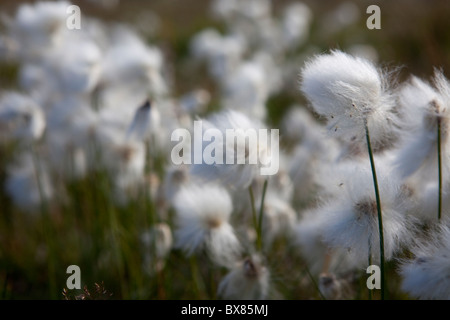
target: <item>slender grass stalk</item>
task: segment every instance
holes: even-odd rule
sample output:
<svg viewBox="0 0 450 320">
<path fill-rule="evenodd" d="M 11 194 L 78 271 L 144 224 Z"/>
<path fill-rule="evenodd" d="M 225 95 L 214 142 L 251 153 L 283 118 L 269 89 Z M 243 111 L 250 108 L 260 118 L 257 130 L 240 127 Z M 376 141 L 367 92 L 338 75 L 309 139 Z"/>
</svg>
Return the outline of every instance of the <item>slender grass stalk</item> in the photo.
<svg viewBox="0 0 450 320">
<path fill-rule="evenodd" d="M 442 208 L 442 175 L 441 154 L 441 122 L 440 118 L 438 118 L 437 123 L 437 143 L 438 163 L 438 181 L 439 185 L 438 206 L 438 218 L 439 222 L 441 220 Z"/>
<path fill-rule="evenodd" d="M 321 291 L 318 284 L 317 283 L 311 273 L 308 267 L 306 266 L 305 265 L 305 270 L 308 275 L 308 276 L 316 289 L 320 296 L 322 300 L 327 300 Z"/>
<path fill-rule="evenodd" d="M 31 154 L 38 191 L 40 199 L 40 207 L 43 220 L 43 228 L 44 234 L 49 251 L 47 268 L 49 280 L 50 297 L 54 299 L 58 297 L 57 283 L 56 276 L 56 260 L 54 238 L 54 234 L 52 228 L 52 223 L 50 215 L 49 206 L 48 208 L 47 200 L 44 195 L 41 180 L 38 155 L 35 146 L 31 144 Z"/>
<path fill-rule="evenodd" d="M 258 230 L 258 222 L 256 210 L 255 205 L 255 200 L 253 190 L 251 184 L 249 187 L 249 192 L 251 205 L 252 213 L 252 218 L 254 227 L 257 234 L 257 244 L 258 246 L 260 242 L 259 237 L 260 236 Z"/>
<path fill-rule="evenodd" d="M 154 199 L 151 198 L 152 192 L 152 174 L 154 170 L 153 163 L 155 157 L 152 151 L 151 144 L 153 140 L 145 140 L 146 156 L 146 160 L 144 173 L 149 178 L 143 179 L 145 180 L 144 185 L 144 201 L 146 211 L 149 216 L 150 220 L 150 224 L 153 225 L 159 222 L 158 219 L 158 215 L 156 214 L 156 210 L 154 204 Z"/>
<path fill-rule="evenodd" d="M 365 122 L 365 130 L 368 149 L 369 156 L 371 165 L 373 180 L 375 191 L 378 218 L 379 232 L 380 254 L 380 259 L 381 281 L 381 300 L 384 300 L 385 294 L 385 264 L 384 243 L 383 228 L 382 217 L 381 204 L 378 184 L 376 170 L 374 160 L 373 153 L 370 140 L 370 135 L 368 125 L 366 120 Z"/>
<path fill-rule="evenodd" d="M 197 257 L 193 256 L 190 259 L 190 264 L 192 273 L 192 277 L 194 281 L 194 289 L 197 293 L 198 299 L 206 299 L 206 290 L 205 285 L 201 276 L 200 269 L 199 271 Z"/>
<path fill-rule="evenodd" d="M 263 217 L 264 205 L 265 197 L 267 189 L 268 183 L 268 179 L 266 179 L 263 186 L 262 196 L 261 201 L 259 213 L 258 226 L 258 235 L 259 233 L 258 242 L 258 248 L 261 249 L 262 249 L 262 235 Z"/>
<path fill-rule="evenodd" d="M 111 190 L 108 178 L 103 171 L 98 182 L 101 189 L 103 205 L 101 205 L 101 209 L 108 218 L 108 225 L 110 230 L 111 242 L 111 247 L 113 251 L 114 261 L 118 275 L 120 278 L 121 295 L 126 299 L 128 299 L 129 289 L 128 283 L 125 279 L 126 270 L 125 261 L 125 253 L 123 244 L 124 240 L 124 236 L 117 215 L 117 211 L 110 205 L 111 201 L 109 197 Z"/>
<path fill-rule="evenodd" d="M 268 183 L 268 179 L 266 179 L 263 186 L 262 196 L 258 216 L 257 214 L 255 204 L 255 199 L 252 187 L 250 184 L 249 189 L 250 198 L 251 202 L 252 214 L 253 223 L 255 230 L 257 234 L 256 244 L 257 250 L 261 251 L 262 249 L 262 232 L 263 220 L 264 202 Z"/>
</svg>

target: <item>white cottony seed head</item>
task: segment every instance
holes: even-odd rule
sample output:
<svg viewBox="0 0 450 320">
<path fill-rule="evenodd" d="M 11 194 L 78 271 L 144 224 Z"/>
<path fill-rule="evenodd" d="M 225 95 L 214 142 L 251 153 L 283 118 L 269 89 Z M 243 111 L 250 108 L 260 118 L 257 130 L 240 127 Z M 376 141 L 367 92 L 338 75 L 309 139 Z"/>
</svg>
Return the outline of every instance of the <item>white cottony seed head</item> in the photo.
<svg viewBox="0 0 450 320">
<path fill-rule="evenodd" d="M 374 65 L 370 61 L 335 50 L 330 53 L 317 56 L 307 62 L 301 71 L 301 79 L 300 88 L 311 103 L 314 111 L 327 119 L 330 132 L 347 141 L 352 142 L 364 139 L 365 122 L 367 122 L 371 133 L 371 137 L 374 144 L 382 144 L 390 132 L 394 117 L 392 111 L 394 104 L 391 96 L 387 89 L 386 76 Z"/>
</svg>

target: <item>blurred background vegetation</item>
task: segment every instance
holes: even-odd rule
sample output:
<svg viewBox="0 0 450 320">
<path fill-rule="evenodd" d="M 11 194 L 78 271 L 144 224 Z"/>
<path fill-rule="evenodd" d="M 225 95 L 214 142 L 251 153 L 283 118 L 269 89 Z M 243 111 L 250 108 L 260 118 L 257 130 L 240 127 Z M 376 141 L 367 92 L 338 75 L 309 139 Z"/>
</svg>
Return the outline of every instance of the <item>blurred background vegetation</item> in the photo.
<svg viewBox="0 0 450 320">
<path fill-rule="evenodd" d="M 302 1 L 312 10 L 313 18 L 309 40 L 306 45 L 323 52 L 333 48 L 345 50 L 359 44 L 372 46 L 376 51 L 378 61 L 382 66 L 398 68 L 398 80 L 403 81 L 412 74 L 428 79 L 433 73 L 434 67 L 441 68 L 447 76 L 450 68 L 450 38 L 449 27 L 450 3 L 445 0 L 436 0 L 431 3 L 423 0 L 374 1 L 326 0 L 318 1 L 306 0 Z M 204 74 L 192 73 L 187 58 L 189 41 L 195 33 L 207 27 L 213 27 L 219 30 L 225 30 L 224 22 L 216 20 L 211 16 L 210 0 L 137 0 L 117 1 L 117 5 L 109 7 L 96 5 L 94 1 L 84 0 L 71 1 L 80 6 L 84 15 L 98 18 L 107 22 L 119 22 L 131 25 L 136 29 L 151 43 L 163 49 L 166 59 L 172 63 L 173 78 L 177 80 L 172 83 L 175 96 L 181 94 L 200 84 L 214 93 L 214 86 Z M 330 19 L 337 19 L 331 14 L 341 6 L 350 4 L 359 10 L 349 10 L 351 17 L 342 16 L 337 18 L 344 21 L 348 19 L 350 23 L 335 32 L 326 28 Z M 369 30 L 366 26 L 367 13 L 366 8 L 372 4 L 377 4 L 381 9 L 381 30 Z M 14 84 L 15 66 L 2 65 L 0 76 L 0 86 L 4 88 Z M 37 1 L 13 0 L 1 0 L 0 11 L 4 14 L 13 14 L 21 3 L 32 3 Z M 297 1 L 291 0 L 277 0 L 272 2 L 274 16 L 288 4 Z M 279 106 L 273 110 L 269 100 L 269 109 L 274 120 L 280 119 L 284 108 Z M 277 97 L 285 104 L 293 101 L 303 101 L 300 93 L 286 97 Z"/>
<path fill-rule="evenodd" d="M 44 217 L 29 215 L 15 208 L 6 194 L 0 190 L 0 299 L 62 299 L 67 277 L 66 267 L 72 263 L 81 266 L 83 284 L 93 289 L 96 283 L 103 283 L 116 299 L 171 299 L 216 298 L 217 284 L 224 272 L 210 267 L 199 269 L 176 251 L 172 253 L 164 272 L 155 277 L 142 272 L 142 262 L 138 250 L 139 240 L 131 230 L 152 223 L 152 205 L 145 196 L 123 208 L 112 208 L 110 186 L 107 177 L 98 172 L 69 187 L 71 203 L 43 209 Z M 387 67 L 397 68 L 400 82 L 412 74 L 429 79 L 435 67 L 441 68 L 450 77 L 450 2 L 445 0 L 347 1 L 303 0 L 312 10 L 313 20 L 309 39 L 305 45 L 315 47 L 319 53 L 334 48 L 346 50 L 358 44 L 369 45 L 374 49 L 379 63 Z M 80 6 L 84 15 L 98 18 L 106 22 L 121 22 L 133 26 L 151 43 L 163 49 L 165 58 L 170 64 L 173 95 L 178 96 L 199 86 L 206 88 L 212 93 L 212 106 L 217 100 L 217 88 L 204 72 L 193 72 L 188 60 L 189 41 L 195 33 L 207 27 L 214 27 L 224 32 L 226 26 L 220 21 L 214 20 L 210 13 L 209 0 L 122 0 L 117 6 L 105 8 L 86 0 L 75 0 L 71 2 Z M 320 298 L 313 284 L 301 285 L 285 272 L 302 264 L 300 257 L 293 255 L 287 264 L 271 266 L 281 294 L 290 299 Z M 270 98 L 267 104 L 270 120 L 276 125 L 291 103 L 304 103 L 303 98 L 294 81 L 292 89 Z M 354 23 L 335 31 L 326 28 L 332 12 L 345 3 L 351 3 L 359 9 L 353 12 Z M 15 88 L 18 65 L 2 63 L 0 67 L 0 89 Z M 366 25 L 366 7 L 376 3 L 381 9 L 381 30 L 367 30 Z M 13 16 L 20 4 L 35 1 L 0 0 L 0 13 Z M 0 157 L 0 182 L 3 186 L 6 164 L 14 160 L 12 153 L 2 150 Z M 293 0 L 273 0 L 274 14 Z M 391 297 L 403 298 L 402 294 L 392 289 Z M 365 298 L 365 291 L 355 297 Z M 274 250 L 274 256 L 283 254 Z M 204 281 L 197 281 L 201 275 Z"/>
</svg>

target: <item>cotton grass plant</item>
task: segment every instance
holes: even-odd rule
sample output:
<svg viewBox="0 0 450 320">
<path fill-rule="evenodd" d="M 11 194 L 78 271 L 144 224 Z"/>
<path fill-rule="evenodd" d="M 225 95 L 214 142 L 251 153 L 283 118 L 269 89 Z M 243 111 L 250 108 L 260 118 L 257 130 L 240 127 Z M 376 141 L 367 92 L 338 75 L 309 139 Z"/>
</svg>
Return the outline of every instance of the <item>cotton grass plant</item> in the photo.
<svg viewBox="0 0 450 320">
<path fill-rule="evenodd" d="M 390 70 L 382 69 L 376 62 L 340 49 L 319 54 L 308 42 L 314 12 L 305 4 L 291 4 L 276 12 L 269 1 L 211 1 L 211 24 L 192 31 L 177 44 L 174 56 L 158 37 L 140 35 L 132 26 L 106 22 L 83 15 L 83 28 L 72 33 L 65 27 L 67 1 L 21 4 L 16 13 L 2 19 L 0 46 L 2 64 L 14 66 L 16 73 L 0 96 L 0 294 L 3 298 L 102 299 L 367 299 L 375 298 L 417 299 L 448 299 L 448 218 L 450 202 L 448 156 L 448 115 L 450 87 L 444 70 L 437 70 L 429 82 L 414 75 L 398 84 Z M 175 163 L 172 158 L 174 147 L 172 133 L 182 128 L 180 157 L 195 156 L 195 145 L 186 138 L 194 133 L 196 121 L 202 121 L 201 138 L 211 128 L 223 148 L 215 156 L 223 160 L 232 152 L 234 163 Z M 245 130 L 279 129 L 279 145 L 257 141 L 253 149 L 246 140 Z M 81 268 L 83 291 L 66 289 L 67 266 L 75 264 Z M 368 265 L 381 266 L 381 290 L 366 288 Z M 237 145 L 224 140 L 229 129 L 238 131 Z M 276 162 L 278 171 L 264 176 L 261 170 Z M 200 151 L 211 150 L 211 139 L 202 140 Z"/>
<path fill-rule="evenodd" d="M 382 300 L 384 296 L 385 274 L 384 270 L 385 262 L 385 249 L 383 223 L 380 194 L 373 154 L 372 140 L 381 145 L 392 129 L 393 108 L 394 104 L 385 82 L 386 80 L 377 68 L 368 61 L 354 57 L 339 51 L 334 51 L 327 55 L 319 56 L 306 64 L 302 71 L 301 89 L 311 102 L 314 109 L 318 114 L 327 118 L 328 128 L 334 134 L 348 142 L 360 144 L 366 141 L 372 172 L 375 195 L 375 203 L 373 207 L 377 210 L 379 230 L 379 247 L 381 270 Z"/>
</svg>

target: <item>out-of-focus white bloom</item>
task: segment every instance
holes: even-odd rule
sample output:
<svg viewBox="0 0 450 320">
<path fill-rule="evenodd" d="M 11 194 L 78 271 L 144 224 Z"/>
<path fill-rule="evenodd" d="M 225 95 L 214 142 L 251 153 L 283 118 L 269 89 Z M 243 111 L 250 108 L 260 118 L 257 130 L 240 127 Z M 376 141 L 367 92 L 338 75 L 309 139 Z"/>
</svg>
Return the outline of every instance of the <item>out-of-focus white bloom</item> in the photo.
<svg viewBox="0 0 450 320">
<path fill-rule="evenodd" d="M 277 58 L 262 48 L 254 53 L 249 61 L 255 63 L 261 67 L 264 72 L 265 76 L 265 86 L 268 92 L 268 95 L 279 93 L 282 88 L 283 84 L 283 74 L 280 64 L 284 61 L 280 58 Z"/>
<path fill-rule="evenodd" d="M 356 170 L 358 172 L 364 171 L 365 165 L 362 161 L 350 160 L 345 161 L 331 161 L 327 163 L 324 163 L 322 167 L 318 168 L 316 174 L 316 182 L 319 190 L 317 195 L 322 198 L 332 199 L 341 197 L 347 180 L 351 175 L 352 170 Z"/>
<path fill-rule="evenodd" d="M 347 279 L 338 279 L 335 274 L 325 273 L 319 274 L 319 279 L 318 283 L 319 289 L 325 299 L 330 300 L 335 300 L 348 299 L 349 289 L 349 285 Z"/>
<path fill-rule="evenodd" d="M 208 253 L 213 261 L 219 265 L 228 266 L 236 261 L 240 254 L 241 246 L 232 226 L 229 221 L 233 208 L 230 196 L 226 190 L 218 185 L 206 184 L 202 186 L 191 185 L 180 190 L 175 197 L 173 202 L 176 212 L 176 217 L 175 246 L 184 250 L 186 254 L 190 255 L 203 249 Z"/>
<path fill-rule="evenodd" d="M 344 179 L 336 188 L 336 197 L 319 208 L 328 219 L 324 222 L 323 231 L 324 241 L 331 247 L 347 248 L 356 258 L 366 263 L 370 253 L 375 262 L 379 257 L 379 227 L 373 180 L 370 170 L 356 164 L 342 169 L 348 173 L 343 175 Z M 384 248 L 386 259 L 390 259 L 405 246 L 409 245 L 413 239 L 415 228 L 415 219 L 405 210 L 409 209 L 408 196 L 401 187 L 401 185 L 386 167 L 379 171 L 378 179 L 381 202 L 381 207 L 383 222 Z M 379 161 L 381 167 L 382 162 Z"/>
<path fill-rule="evenodd" d="M 176 195 L 181 189 L 189 183 L 191 179 L 188 168 L 183 165 L 176 165 L 178 166 L 173 166 L 167 169 L 164 179 L 163 184 L 163 196 L 165 201 L 171 205 L 172 205 Z"/>
<path fill-rule="evenodd" d="M 207 90 L 203 89 L 197 89 L 182 96 L 179 100 L 179 104 L 182 111 L 191 114 L 198 114 L 206 111 L 206 108 L 211 99 L 211 94 Z"/>
<path fill-rule="evenodd" d="M 268 18 L 271 14 L 271 9 L 272 5 L 270 0 L 248 0 L 246 1 L 236 1 L 239 7 L 239 14 L 243 15 L 249 19 L 255 20 L 260 19 Z"/>
<path fill-rule="evenodd" d="M 365 139 L 365 121 L 367 123 L 373 148 L 378 149 L 388 140 L 392 140 L 393 126 L 396 120 L 393 110 L 394 101 L 388 90 L 385 76 L 369 61 L 338 51 L 333 51 L 329 54 L 319 55 L 306 63 L 301 73 L 301 89 L 310 101 L 314 110 L 328 120 L 328 128 L 331 133 L 342 138 L 348 142 L 356 143 Z"/>
<path fill-rule="evenodd" d="M 311 209 L 304 212 L 294 228 L 294 243 L 300 248 L 300 252 L 308 264 L 310 272 L 315 275 L 320 275 L 321 272 L 336 272 L 343 273 L 365 266 L 366 262 L 362 263 L 354 259 L 345 248 L 335 248 L 331 249 L 323 240 L 324 233 L 323 228 L 328 217 L 319 209 Z"/>
<path fill-rule="evenodd" d="M 233 110 L 225 110 L 212 116 L 207 120 L 203 121 L 203 130 L 214 128 L 220 131 L 222 138 L 227 141 L 218 141 L 223 147 L 223 157 L 222 164 L 218 163 L 208 164 L 203 161 L 199 164 L 192 164 L 192 174 L 211 180 L 219 180 L 231 188 L 238 189 L 246 188 L 251 184 L 252 180 L 260 174 L 260 170 L 263 165 L 270 164 L 272 153 L 269 145 L 259 145 L 258 130 L 263 128 L 261 123 L 252 120 L 243 113 Z M 237 138 L 235 139 L 226 139 L 226 131 L 231 129 Z M 256 142 L 249 138 L 246 130 L 250 130 L 256 134 Z M 234 159 L 233 164 L 227 164 L 226 157 L 234 153 Z M 256 163 L 250 163 L 250 159 L 256 159 Z M 242 149 L 246 152 L 237 152 Z M 257 145 L 253 145 L 254 141 Z"/>
<path fill-rule="evenodd" d="M 223 98 L 225 108 L 235 109 L 245 113 L 250 117 L 255 117 L 258 119 L 264 119 L 266 113 L 265 104 L 266 100 L 268 97 L 268 89 L 266 85 L 266 75 L 263 68 L 259 65 L 251 62 L 248 62 L 241 65 L 225 79 L 223 87 Z"/>
<path fill-rule="evenodd" d="M 342 293 L 341 292 L 341 286 L 339 282 L 337 280 L 334 274 L 330 274 L 322 273 L 319 277 L 318 285 L 320 291 L 327 300 L 335 300 L 340 299 Z"/>
<path fill-rule="evenodd" d="M 141 186 L 144 180 L 144 174 L 146 154 L 145 145 L 143 141 L 129 140 L 123 139 L 123 132 L 110 127 L 99 127 L 97 145 L 94 144 L 94 147 L 98 148 L 98 159 L 100 168 L 106 168 L 107 172 L 114 177 L 116 197 L 115 198 L 119 203 L 123 203 L 127 201 L 127 196 L 131 192 L 137 192 L 139 186 Z"/>
<path fill-rule="evenodd" d="M 119 159 L 115 159 L 118 165 L 117 178 L 117 182 L 121 189 L 127 189 L 133 187 L 142 182 L 145 164 L 145 149 L 144 144 L 140 143 L 128 143 L 124 144 L 117 144 L 113 150 L 115 155 Z"/>
<path fill-rule="evenodd" d="M 411 249 L 415 259 L 409 260 L 404 260 L 399 270 L 403 279 L 402 284 L 402 290 L 414 297 L 420 299 L 442 299 L 446 300 L 450 299 L 450 229 L 448 223 L 443 223 L 431 230 L 430 234 L 430 238 L 422 243 L 418 243 L 416 247 Z"/>
<path fill-rule="evenodd" d="M 281 38 L 278 26 L 271 15 L 271 0 L 261 0 L 233 1 L 236 5 L 230 16 L 225 18 L 225 22 L 230 32 L 230 33 L 239 35 L 245 38 L 250 48 L 259 48 L 274 55 L 279 54 L 282 50 L 280 45 Z"/>
<path fill-rule="evenodd" d="M 233 0 L 232 1 L 220 0 L 216 0 L 211 3 L 211 10 L 213 14 L 222 19 L 224 19 L 230 16 L 236 9 L 235 9 L 237 5 L 237 1 Z"/>
<path fill-rule="evenodd" d="M 287 172 L 282 169 L 284 166 L 280 164 L 280 169 L 276 174 L 269 177 L 261 176 L 255 177 L 249 187 L 251 187 L 254 195 L 254 199 L 256 210 L 259 210 L 265 181 L 267 180 L 266 198 L 273 198 L 274 202 L 270 207 L 270 216 L 275 220 L 273 226 L 268 228 L 274 232 L 269 233 L 273 236 L 278 233 L 277 231 L 284 228 L 286 220 L 293 215 L 295 220 L 295 214 L 290 206 L 294 193 L 293 184 Z M 252 205 L 250 197 L 248 192 L 243 192 L 243 189 L 235 189 L 233 188 L 229 190 L 233 200 L 234 210 L 242 221 L 251 221 Z M 278 209 L 284 211 L 282 213 L 278 211 Z M 275 213 L 281 213 L 280 216 Z"/>
<path fill-rule="evenodd" d="M 30 153 L 26 153 L 21 156 L 18 162 L 7 169 L 7 177 L 5 187 L 6 191 L 12 198 L 15 204 L 19 207 L 30 212 L 39 210 L 39 205 L 41 205 L 43 201 L 49 201 L 54 195 L 54 189 L 50 179 L 49 173 L 43 162 L 39 159 L 37 155 L 31 155 Z M 32 157 L 36 157 L 35 161 Z"/>
<path fill-rule="evenodd" d="M 69 180 L 83 177 L 87 173 L 88 167 L 88 159 L 86 147 L 81 145 L 76 141 L 71 139 L 70 132 L 66 132 L 58 130 L 53 130 L 48 133 L 45 140 L 49 156 L 49 167 L 51 168 L 51 172 L 56 174 L 58 177 Z"/>
<path fill-rule="evenodd" d="M 280 168 L 277 173 L 269 178 L 267 191 L 278 197 L 279 199 L 289 203 L 293 200 L 294 192 L 294 185 L 289 174 L 288 170 L 286 169 L 290 160 L 288 156 L 284 153 L 280 153 Z M 264 177 L 261 176 L 259 180 L 260 185 L 264 185 Z"/>
<path fill-rule="evenodd" d="M 157 110 L 148 99 L 144 104 L 137 109 L 133 120 L 128 129 L 127 134 L 127 139 L 132 139 L 140 141 L 146 141 L 150 136 L 154 132 L 159 129 L 160 121 L 160 115 L 158 109 Z"/>
<path fill-rule="evenodd" d="M 351 55 L 363 58 L 364 59 L 374 62 L 374 63 L 378 61 L 379 59 L 377 50 L 372 46 L 367 44 L 356 44 L 351 46 L 348 50 Z"/>
<path fill-rule="evenodd" d="M 18 49 L 21 59 L 29 61 L 38 59 L 44 55 L 50 47 L 58 45 L 62 38 L 63 33 L 66 28 L 67 8 L 72 4 L 67 1 L 41 1 L 34 4 L 24 4 L 19 7 L 13 20 L 8 22 L 8 28 L 11 38 L 15 40 L 18 44 Z"/>
<path fill-rule="evenodd" d="M 320 146 L 326 137 L 325 130 L 312 115 L 310 112 L 300 105 L 292 105 L 283 117 L 281 127 L 283 138 L 292 143 L 300 143 L 313 149 L 321 148 Z"/>
<path fill-rule="evenodd" d="M 167 142 L 172 140 L 170 139 L 175 129 L 184 128 L 188 129 L 191 128 L 193 124 L 193 120 L 189 114 L 184 112 L 180 112 L 178 101 L 175 99 L 160 99 L 155 102 L 154 107 L 157 108 L 160 115 L 160 124 L 157 131 L 153 132 L 153 137 L 154 142 L 153 147 L 149 149 L 150 153 L 157 151 L 170 157 L 174 145 Z M 184 150 L 189 154 L 191 146 L 186 138 L 183 151 Z M 187 136 L 186 132 L 183 133 Z"/>
<path fill-rule="evenodd" d="M 221 281 L 218 288 L 218 296 L 223 299 L 242 300 L 267 299 L 270 287 L 270 275 L 269 271 L 262 261 L 262 258 L 258 255 L 253 255 L 237 263 L 225 277 Z"/>
<path fill-rule="evenodd" d="M 326 129 L 322 126 L 305 110 L 294 106 L 286 115 L 282 122 L 282 135 L 293 147 L 289 161 L 286 165 L 289 175 L 294 187 L 294 201 L 299 202 L 311 200 L 311 192 L 315 192 L 318 184 L 323 181 L 321 172 L 327 168 L 333 167 L 342 149 L 341 145 L 334 139 L 326 139 Z"/>
<path fill-rule="evenodd" d="M 271 15 L 271 0 L 248 0 L 244 1 L 234 0 L 216 0 L 212 2 L 211 7 L 213 14 L 220 18 L 229 22 L 236 22 L 235 19 L 240 18 L 244 18 L 248 19 L 252 21 L 265 18 Z"/>
<path fill-rule="evenodd" d="M 438 218 L 438 205 L 439 185 L 437 180 L 428 182 L 424 181 L 421 177 L 414 179 L 408 179 L 406 183 L 410 185 L 415 185 L 417 190 L 414 190 L 417 204 L 414 214 L 422 221 L 426 224 L 436 222 Z M 450 212 L 447 208 L 450 208 L 450 185 L 448 181 L 443 184 L 442 193 L 442 216 L 449 216 Z"/>
<path fill-rule="evenodd" d="M 282 200 L 271 192 L 267 192 L 264 203 L 262 233 L 264 240 L 264 244 L 267 248 L 270 247 L 275 239 L 280 236 L 290 236 L 296 221 L 296 212 L 287 202 Z M 259 204 L 256 209 L 259 210 L 260 206 Z"/>
<path fill-rule="evenodd" d="M 161 194 L 162 184 L 161 180 L 156 172 L 154 171 L 148 173 L 144 176 L 145 181 L 144 185 L 148 198 L 154 201 L 156 209 L 158 212 L 157 214 L 162 218 L 167 218 L 167 213 L 164 206 L 161 202 Z"/>
<path fill-rule="evenodd" d="M 438 94 L 434 88 L 424 81 L 416 76 L 412 76 L 400 89 L 398 95 L 402 122 L 401 123 L 402 130 L 413 131 L 420 127 L 423 122 L 423 114 L 429 103 L 433 100 L 438 98 Z"/>
<path fill-rule="evenodd" d="M 293 183 L 295 196 L 293 201 L 303 201 L 311 196 L 311 192 L 315 186 L 315 179 L 317 172 L 316 168 L 322 164 L 318 158 L 318 154 L 312 151 L 311 148 L 301 144 L 296 147 L 294 151 L 291 159 L 288 165 L 289 175 Z"/>
<path fill-rule="evenodd" d="M 241 37 L 233 35 L 229 35 L 222 38 L 221 39 L 211 56 L 208 59 L 209 67 L 209 71 L 212 76 L 217 80 L 222 81 L 228 75 L 235 70 L 241 61 L 241 60 L 246 48 L 246 43 Z"/>
<path fill-rule="evenodd" d="M 70 159 L 73 150 L 81 149 L 86 156 L 86 168 L 79 167 L 71 168 L 77 172 L 82 173 L 88 168 L 92 168 L 98 165 L 98 160 L 95 154 L 93 146 L 98 141 L 99 121 L 98 114 L 87 104 L 83 101 L 77 98 L 71 99 L 67 98 L 62 101 L 47 106 L 47 126 L 46 143 L 48 146 L 50 154 L 55 155 L 49 159 L 52 168 L 58 168 L 60 172 L 64 172 L 69 164 L 75 164 Z"/>
<path fill-rule="evenodd" d="M 18 81 L 21 89 L 28 93 L 34 100 L 43 106 L 43 108 L 47 109 L 46 103 L 49 99 L 50 96 L 55 96 L 51 91 L 55 88 L 46 79 L 48 76 L 44 67 L 41 63 L 22 63 L 20 70 L 19 68 Z"/>
<path fill-rule="evenodd" d="M 438 172 L 437 167 L 437 142 L 438 138 L 437 134 L 438 122 L 440 122 L 441 130 L 441 156 L 443 160 L 450 155 L 449 141 L 450 97 L 450 85 L 448 81 L 441 72 L 436 72 L 434 79 L 435 89 L 430 86 L 418 78 L 413 77 L 408 85 L 405 86 L 401 92 L 401 99 L 403 115 L 404 128 L 406 129 L 403 135 L 403 139 L 396 163 L 397 167 L 402 178 L 407 178 L 419 170 L 424 179 L 433 179 L 437 182 L 437 176 Z M 450 168 L 447 161 L 443 161 L 443 171 L 445 178 L 450 172 Z"/>
<path fill-rule="evenodd" d="M 137 105 L 141 103 L 150 96 L 155 97 L 161 97 L 165 95 L 169 89 L 163 77 L 163 57 L 161 51 L 156 46 L 149 46 L 142 40 L 131 30 L 124 28 L 115 28 L 110 38 L 108 47 L 102 62 L 102 74 L 99 85 L 99 97 L 101 106 L 111 108 L 115 110 L 124 108 L 124 105 Z"/>
<path fill-rule="evenodd" d="M 53 87 L 53 91 L 59 94 L 66 94 L 79 93 L 83 94 L 91 92 L 97 84 L 100 78 L 101 72 L 101 64 L 102 54 L 98 45 L 85 35 L 80 35 L 76 34 L 66 38 L 62 42 L 59 47 L 49 48 L 47 53 L 43 60 L 41 66 L 45 69 L 47 82 L 49 78 Z"/>
<path fill-rule="evenodd" d="M 0 132 L 2 133 L 2 137 L 8 137 L 26 141 L 27 142 L 37 140 L 43 136 L 46 125 L 45 115 L 39 106 L 30 98 L 22 94 L 11 92 L 5 92 L 0 99 Z"/>
<path fill-rule="evenodd" d="M 165 259 L 169 254 L 172 248 L 173 242 L 173 238 L 171 230 L 169 226 L 165 223 L 158 223 L 151 227 L 151 229 L 141 234 L 140 238 L 144 251 L 143 268 L 151 273 L 155 271 L 158 272 L 164 268 L 165 264 Z"/>
<path fill-rule="evenodd" d="M 221 38 L 221 34 L 216 29 L 210 28 L 205 28 L 193 36 L 190 42 L 190 53 L 194 58 L 199 59 L 205 59 L 214 52 L 215 48 L 219 42 Z"/>
<path fill-rule="evenodd" d="M 361 10 L 354 2 L 346 1 L 341 3 L 331 12 L 323 17 L 323 22 L 320 24 L 322 28 L 321 32 L 328 36 L 337 33 L 343 29 L 356 23 L 357 23 L 361 16 L 360 14 Z"/>
<path fill-rule="evenodd" d="M 248 42 L 250 48 L 256 47 L 257 50 L 266 52 L 279 61 L 283 61 L 286 53 L 286 49 L 282 33 L 278 21 L 270 17 L 256 21 L 244 21 L 239 24 L 234 26 L 233 30 L 244 35 Z"/>
<path fill-rule="evenodd" d="M 226 76 L 233 72 L 240 63 L 247 46 L 245 39 L 243 37 L 236 34 L 230 34 L 222 37 L 215 29 L 207 29 L 194 36 L 190 45 L 191 54 L 198 59 L 204 59 L 207 63 L 208 71 L 212 77 L 220 82 L 224 80 Z"/>
<path fill-rule="evenodd" d="M 282 34 L 284 39 L 285 45 L 288 48 L 295 48 L 304 43 L 304 41 L 308 38 L 309 34 L 309 30 L 312 19 L 312 13 L 310 9 L 306 4 L 302 3 L 295 2 L 295 3 L 290 4 L 283 9 L 281 26 L 282 30 Z"/>
<path fill-rule="evenodd" d="M 76 95 L 85 98 L 92 92 L 97 85 L 101 74 L 101 62 L 102 54 L 99 46 L 87 32 L 68 32 L 58 45 L 47 47 L 45 54 L 39 59 L 22 63 L 19 73 L 19 81 L 22 89 L 27 90 L 30 94 L 34 98 L 48 109 L 47 105 L 52 104 L 58 100 L 65 100 L 69 97 Z"/>
</svg>

